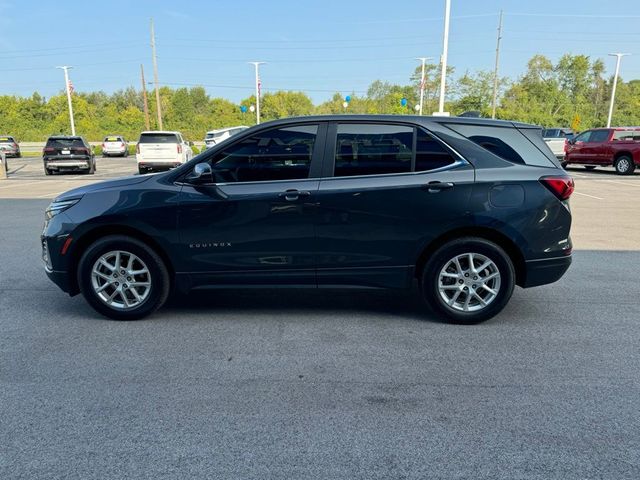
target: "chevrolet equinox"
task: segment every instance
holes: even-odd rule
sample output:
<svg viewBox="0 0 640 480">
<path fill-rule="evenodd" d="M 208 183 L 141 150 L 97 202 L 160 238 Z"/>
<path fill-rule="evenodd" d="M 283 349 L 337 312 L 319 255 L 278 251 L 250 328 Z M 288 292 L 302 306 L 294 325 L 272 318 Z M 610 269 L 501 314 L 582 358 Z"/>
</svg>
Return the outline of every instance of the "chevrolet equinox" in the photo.
<svg viewBox="0 0 640 480">
<path fill-rule="evenodd" d="M 571 265 L 570 214 L 569 198 L 575 186 L 544 142 L 539 127 L 520 123 L 471 118 L 342 115 L 290 118 L 254 126 L 169 171 L 153 175 L 140 175 L 84 186 L 58 196 L 48 207 L 41 241 L 46 274 L 69 295 L 81 293 L 95 310 L 112 319 L 141 319 L 161 307 L 172 290 L 184 293 L 201 289 L 275 287 L 410 289 L 415 281 L 425 302 L 437 315 L 455 323 L 476 323 L 498 314 L 508 302 L 516 285 L 526 288 L 556 282 Z"/>
</svg>

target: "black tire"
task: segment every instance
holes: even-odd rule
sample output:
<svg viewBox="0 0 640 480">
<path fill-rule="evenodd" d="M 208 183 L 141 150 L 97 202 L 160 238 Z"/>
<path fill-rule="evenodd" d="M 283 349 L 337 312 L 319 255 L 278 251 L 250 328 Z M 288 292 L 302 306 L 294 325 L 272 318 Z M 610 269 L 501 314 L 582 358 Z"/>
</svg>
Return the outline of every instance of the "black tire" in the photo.
<svg viewBox="0 0 640 480">
<path fill-rule="evenodd" d="M 91 161 L 89 169 L 85 172 L 88 174 L 94 174 L 96 170 L 96 168 L 95 161 Z"/>
<path fill-rule="evenodd" d="M 597 166 L 593 165 L 585 165 L 585 169 L 589 171 L 593 170 L 597 168 Z"/>
<path fill-rule="evenodd" d="M 451 323 L 460 324 L 475 324 L 486 320 L 498 314 L 507 304 L 513 292 L 515 284 L 515 272 L 513 264 L 510 258 L 502 248 L 493 242 L 478 237 L 465 237 L 448 242 L 432 254 L 423 269 L 420 281 L 422 296 L 429 307 L 437 314 Z M 440 273 L 450 261 L 458 255 L 463 255 L 469 253 L 479 254 L 491 260 L 499 273 L 500 283 L 497 293 L 487 306 L 476 311 L 465 312 L 449 306 L 441 296 L 439 289 L 439 281 Z M 468 286 L 466 292 L 460 292 L 461 295 L 468 295 L 472 286 Z M 481 294 L 486 293 L 478 289 Z M 456 281 L 452 284 L 457 286 Z M 467 278 L 461 281 L 466 282 Z M 469 277 L 470 282 L 473 277 Z"/>
<path fill-rule="evenodd" d="M 564 161 L 563 161 L 561 162 L 560 163 L 562 168 L 566 170 L 568 165 L 568 162 Z"/>
<path fill-rule="evenodd" d="M 153 313 L 163 305 L 169 296 L 171 283 L 167 267 L 158 254 L 142 242 L 134 238 L 122 235 L 112 235 L 98 240 L 89 246 L 83 254 L 78 265 L 77 278 L 80 290 L 87 301 L 97 312 L 109 318 L 117 320 L 135 320 L 143 318 Z M 145 264 L 149 271 L 151 283 L 147 297 L 140 305 L 126 310 L 118 309 L 110 306 L 101 299 L 95 291 L 92 285 L 92 269 L 97 260 L 104 254 L 116 250 L 129 252 L 140 258 Z"/>
<path fill-rule="evenodd" d="M 147 169 L 140 167 L 138 169 L 139 174 L 145 174 L 149 171 Z"/>
<path fill-rule="evenodd" d="M 44 169 L 45 175 L 48 175 L 46 176 L 52 175 L 52 171 L 49 169 L 45 167 Z"/>
<path fill-rule="evenodd" d="M 626 155 L 619 156 L 614 162 L 614 167 L 617 174 L 622 175 L 632 175 L 635 169 L 635 164 L 632 158 Z"/>
</svg>

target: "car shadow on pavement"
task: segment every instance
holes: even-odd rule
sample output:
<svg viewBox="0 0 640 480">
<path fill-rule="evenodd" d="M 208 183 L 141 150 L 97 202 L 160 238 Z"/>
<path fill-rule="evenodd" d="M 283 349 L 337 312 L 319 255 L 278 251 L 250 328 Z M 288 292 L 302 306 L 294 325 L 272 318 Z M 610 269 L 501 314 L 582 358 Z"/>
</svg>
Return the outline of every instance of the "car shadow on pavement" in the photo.
<svg viewBox="0 0 640 480">
<path fill-rule="evenodd" d="M 423 302 L 416 290 L 408 291 L 369 290 L 299 289 L 239 289 L 228 289 L 196 291 L 187 295 L 173 294 L 162 311 L 172 314 L 181 314 L 211 312 L 212 313 L 250 313 L 263 312 L 267 314 L 308 312 L 309 314 L 350 313 L 385 315 L 411 320 L 428 321 L 436 323 L 443 323 Z"/>
</svg>

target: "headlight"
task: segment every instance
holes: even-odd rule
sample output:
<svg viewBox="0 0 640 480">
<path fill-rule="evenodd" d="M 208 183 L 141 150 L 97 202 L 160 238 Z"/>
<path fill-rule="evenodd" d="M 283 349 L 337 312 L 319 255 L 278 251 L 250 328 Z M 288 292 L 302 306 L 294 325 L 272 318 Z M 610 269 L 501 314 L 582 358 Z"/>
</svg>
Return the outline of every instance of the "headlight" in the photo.
<svg viewBox="0 0 640 480">
<path fill-rule="evenodd" d="M 80 198 L 71 199 L 58 201 L 53 201 L 47 208 L 45 212 L 47 219 L 49 219 L 58 214 L 66 210 L 72 206 L 79 202 Z"/>
</svg>

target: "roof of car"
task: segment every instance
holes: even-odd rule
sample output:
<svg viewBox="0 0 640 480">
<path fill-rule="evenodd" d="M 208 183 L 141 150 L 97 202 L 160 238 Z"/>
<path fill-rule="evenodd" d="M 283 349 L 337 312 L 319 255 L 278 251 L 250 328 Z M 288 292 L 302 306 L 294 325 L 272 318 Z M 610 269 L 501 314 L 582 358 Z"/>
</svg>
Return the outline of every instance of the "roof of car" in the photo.
<svg viewBox="0 0 640 480">
<path fill-rule="evenodd" d="M 53 135 L 48 137 L 50 138 L 48 139 L 82 139 L 83 137 L 75 135 Z"/>
<path fill-rule="evenodd" d="M 217 133 L 226 131 L 239 128 L 245 128 L 243 129 L 250 128 L 247 126 L 242 125 L 238 126 L 228 127 L 224 128 L 211 130 L 206 132 L 208 134 L 213 133 Z"/>
<path fill-rule="evenodd" d="M 156 131 L 145 131 L 141 132 L 141 136 L 143 134 L 180 134 L 181 136 L 181 133 L 177 131 L 169 131 L 160 130 Z"/>
<path fill-rule="evenodd" d="M 322 115 L 291 117 L 265 122 L 260 124 L 261 126 L 286 124 L 298 121 L 302 122 L 327 121 L 369 121 L 374 122 L 383 121 L 398 122 L 421 123 L 426 123 L 430 122 L 435 123 L 464 124 L 491 126 L 529 128 L 541 128 L 540 126 L 518 122 L 475 117 L 435 116 L 399 115 L 341 114 L 334 115 Z"/>
</svg>

